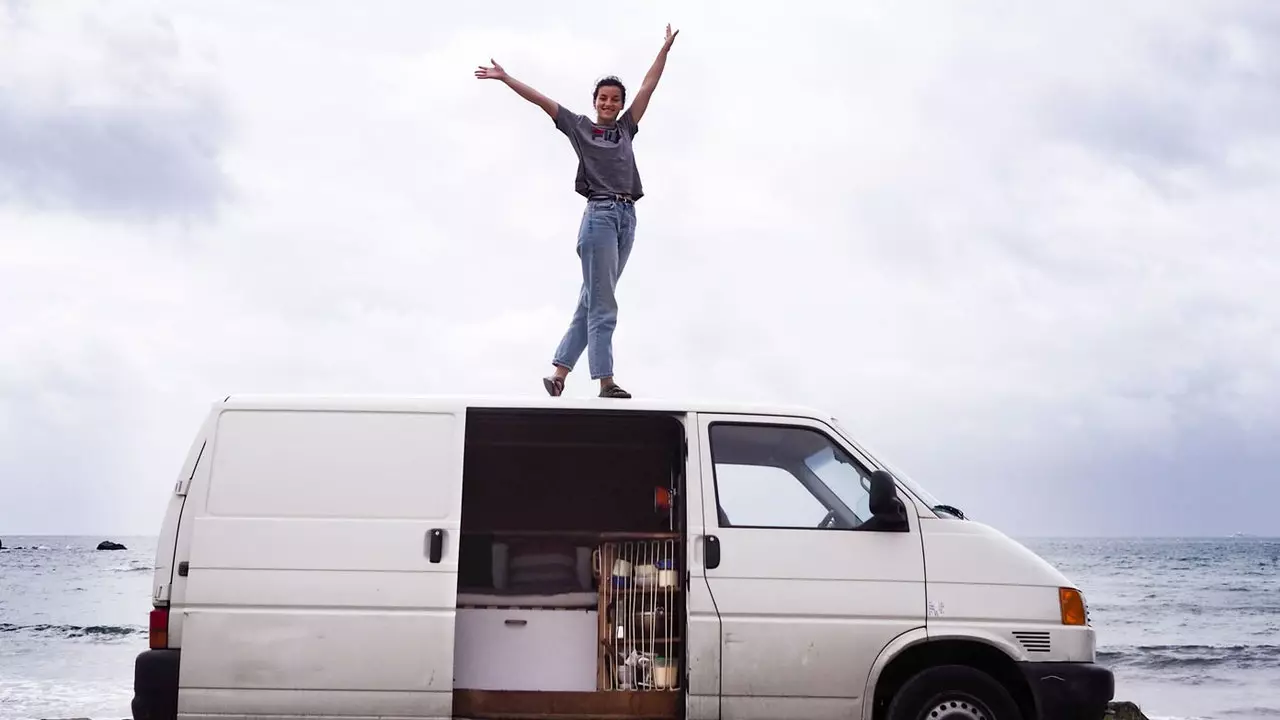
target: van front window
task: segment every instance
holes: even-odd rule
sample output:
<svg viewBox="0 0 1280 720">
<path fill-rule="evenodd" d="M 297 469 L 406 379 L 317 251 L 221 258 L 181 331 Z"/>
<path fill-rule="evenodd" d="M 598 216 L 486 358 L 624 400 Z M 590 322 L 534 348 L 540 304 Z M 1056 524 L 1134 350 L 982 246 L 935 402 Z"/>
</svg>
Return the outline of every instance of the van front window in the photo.
<svg viewBox="0 0 1280 720">
<path fill-rule="evenodd" d="M 720 522 L 721 526 L 782 528 L 845 529 L 856 527 L 870 518 L 868 472 L 853 461 L 842 448 L 821 432 L 807 427 L 729 423 L 715 423 L 710 428 L 710 442 Z"/>
</svg>

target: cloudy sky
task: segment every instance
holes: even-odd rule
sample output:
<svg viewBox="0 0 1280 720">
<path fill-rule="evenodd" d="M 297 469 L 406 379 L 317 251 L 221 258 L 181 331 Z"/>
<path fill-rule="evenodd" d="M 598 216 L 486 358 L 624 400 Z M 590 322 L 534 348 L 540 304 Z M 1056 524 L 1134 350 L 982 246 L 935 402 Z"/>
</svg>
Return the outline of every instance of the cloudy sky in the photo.
<svg viewBox="0 0 1280 720">
<path fill-rule="evenodd" d="M 795 402 L 824 407 L 946 501 L 1015 535 L 1275 533 L 1280 459 L 1280 201 L 1280 6 L 1270 0 L 1101 3 L 767 3 L 558 3 L 550 10 L 499 0 L 479 6 L 415 2 L 47 2 L 0 0 L 0 533 L 153 534 L 193 433 L 212 401 L 237 392 L 542 393 L 539 380 L 571 312 L 580 279 L 573 243 L 583 203 L 571 190 L 575 162 L 567 142 L 537 108 L 471 72 L 492 57 L 518 77 L 584 114 L 595 78 L 615 72 L 635 91 L 670 22 L 681 31 L 636 143 L 644 184 L 635 251 L 620 287 L 617 379 L 636 394 Z M 585 376 L 570 380 L 571 395 L 594 392 Z"/>
</svg>

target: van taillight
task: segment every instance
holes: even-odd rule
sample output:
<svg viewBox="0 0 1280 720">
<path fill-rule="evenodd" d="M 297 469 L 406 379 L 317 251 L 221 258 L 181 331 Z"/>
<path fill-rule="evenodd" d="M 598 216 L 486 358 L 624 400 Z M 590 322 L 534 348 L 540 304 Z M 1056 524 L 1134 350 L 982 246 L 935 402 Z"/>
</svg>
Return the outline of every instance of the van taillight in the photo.
<svg viewBox="0 0 1280 720">
<path fill-rule="evenodd" d="M 163 649 L 168 647 L 168 628 L 169 612 L 168 608 L 155 608 L 150 612 L 149 625 L 149 645 L 151 649 Z"/>
</svg>

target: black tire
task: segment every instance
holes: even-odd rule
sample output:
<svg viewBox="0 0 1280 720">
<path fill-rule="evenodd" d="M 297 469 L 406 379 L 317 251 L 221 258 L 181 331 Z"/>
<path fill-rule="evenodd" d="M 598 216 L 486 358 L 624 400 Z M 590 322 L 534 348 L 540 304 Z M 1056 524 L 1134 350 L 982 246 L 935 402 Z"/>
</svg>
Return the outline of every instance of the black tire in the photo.
<svg viewBox="0 0 1280 720">
<path fill-rule="evenodd" d="M 1023 720 L 1022 714 L 1008 691 L 988 674 L 970 667 L 959 665 L 947 665 L 927 668 L 909 679 L 895 694 L 888 708 L 887 720 Z M 945 710 L 933 714 L 945 705 Z"/>
</svg>

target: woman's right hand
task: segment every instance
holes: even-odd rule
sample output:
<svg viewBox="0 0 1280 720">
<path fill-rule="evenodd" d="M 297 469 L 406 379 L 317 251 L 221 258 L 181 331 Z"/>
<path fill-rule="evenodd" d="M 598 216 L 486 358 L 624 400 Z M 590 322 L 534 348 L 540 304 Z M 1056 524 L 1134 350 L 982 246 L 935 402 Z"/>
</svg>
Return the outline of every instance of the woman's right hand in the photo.
<svg viewBox="0 0 1280 720">
<path fill-rule="evenodd" d="M 507 76 L 506 71 L 495 61 L 491 58 L 492 67 L 479 66 L 475 73 L 477 79 L 488 79 L 505 80 Z"/>
</svg>

